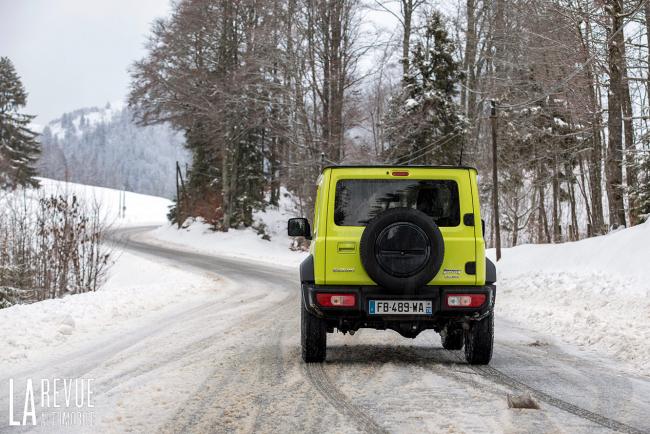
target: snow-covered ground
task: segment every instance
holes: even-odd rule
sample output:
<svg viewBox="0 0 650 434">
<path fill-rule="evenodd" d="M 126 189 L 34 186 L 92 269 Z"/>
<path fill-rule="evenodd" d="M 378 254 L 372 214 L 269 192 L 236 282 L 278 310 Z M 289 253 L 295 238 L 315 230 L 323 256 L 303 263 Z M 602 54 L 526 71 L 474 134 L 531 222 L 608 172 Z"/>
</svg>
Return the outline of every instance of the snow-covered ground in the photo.
<svg viewBox="0 0 650 434">
<path fill-rule="evenodd" d="M 110 271 L 110 276 L 100 291 L 68 296 L 60 299 L 53 299 L 27 305 L 16 305 L 0 311 L 0 321 L 3 331 L 0 337 L 0 373 L 17 364 L 26 365 L 52 353 L 62 350 L 68 351 L 112 334 L 119 335 L 122 330 L 142 324 L 154 322 L 156 317 L 173 311 L 181 304 L 203 302 L 214 297 L 218 288 L 227 287 L 213 276 L 183 270 L 179 267 L 155 262 L 129 253 L 121 253 Z"/>
<path fill-rule="evenodd" d="M 233 229 L 228 232 L 214 232 L 209 225 L 199 220 L 188 223 L 179 231 L 175 225 L 166 224 L 151 233 L 149 240 L 161 242 L 167 245 L 171 244 L 194 251 L 223 256 L 229 256 L 267 262 L 282 266 L 296 266 L 307 256 L 307 252 L 290 250 L 293 239 L 287 235 L 287 220 L 297 215 L 295 202 L 287 191 L 282 189 L 281 199 L 278 207 L 270 206 L 263 212 L 254 212 L 254 222 L 253 227 L 258 227 L 262 223 L 265 227 L 265 232 L 271 240 L 264 240 L 255 228 Z"/>
<path fill-rule="evenodd" d="M 524 326 L 573 344 L 627 362 L 639 373 L 650 375 L 650 236 L 650 222 L 595 238 L 555 245 L 525 245 L 503 250 L 502 258 L 498 263 L 497 314 L 516 321 Z M 494 251 L 489 251 L 490 256 L 494 256 Z"/>
</svg>

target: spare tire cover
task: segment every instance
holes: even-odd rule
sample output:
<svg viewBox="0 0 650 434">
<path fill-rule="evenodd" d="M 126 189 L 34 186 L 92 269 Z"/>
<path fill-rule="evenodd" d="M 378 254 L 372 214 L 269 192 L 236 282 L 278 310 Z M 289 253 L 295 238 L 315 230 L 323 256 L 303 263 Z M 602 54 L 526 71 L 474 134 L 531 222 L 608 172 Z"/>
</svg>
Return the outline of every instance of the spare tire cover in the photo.
<svg viewBox="0 0 650 434">
<path fill-rule="evenodd" d="M 441 232 L 431 217 L 418 210 L 407 208 L 394 208 L 385 211 L 371 220 L 366 227 L 361 237 L 360 246 L 361 262 L 367 274 L 379 285 L 386 288 L 396 290 L 413 290 L 423 286 L 433 279 L 440 269 L 444 256 L 444 243 Z"/>
</svg>

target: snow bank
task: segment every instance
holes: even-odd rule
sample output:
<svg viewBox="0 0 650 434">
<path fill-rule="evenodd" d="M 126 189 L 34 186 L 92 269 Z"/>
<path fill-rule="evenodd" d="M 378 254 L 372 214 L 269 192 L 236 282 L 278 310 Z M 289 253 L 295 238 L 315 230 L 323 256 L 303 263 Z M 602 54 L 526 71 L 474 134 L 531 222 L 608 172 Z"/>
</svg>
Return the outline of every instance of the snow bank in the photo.
<svg viewBox="0 0 650 434">
<path fill-rule="evenodd" d="M 17 305 L 0 311 L 0 322 L 3 326 L 3 332 L 0 337 L 0 373 L 5 365 L 23 364 L 39 358 L 55 347 L 73 345 L 90 342 L 100 335 L 121 331 L 125 326 L 173 308 L 181 301 L 200 299 L 209 296 L 215 286 L 214 279 L 200 274 L 184 271 L 174 266 L 161 264 L 130 254 L 117 251 L 112 254 L 116 262 L 109 270 L 108 280 L 100 291 L 69 296 L 26 305 Z M 166 222 L 166 213 L 171 202 L 166 199 L 129 192 L 125 192 L 126 218 L 119 218 L 120 191 L 110 189 L 44 179 L 40 179 L 41 189 L 17 190 L 0 196 L 0 201 L 26 198 L 28 207 L 43 196 L 61 194 L 76 195 L 89 206 L 99 204 L 106 223 L 116 226 L 159 224 Z"/>
<path fill-rule="evenodd" d="M 266 226 L 265 232 L 270 237 L 270 241 L 264 239 L 252 228 L 233 230 L 226 232 L 215 232 L 205 223 L 201 221 L 194 221 L 185 228 L 180 230 L 175 226 L 167 224 L 148 234 L 151 241 L 155 241 L 175 244 L 182 248 L 209 254 L 229 256 L 266 262 L 282 266 L 295 267 L 307 256 L 307 252 L 298 252 L 290 250 L 292 238 L 287 235 L 287 220 L 297 215 L 294 201 L 290 193 L 283 189 L 280 202 L 278 207 L 268 206 L 264 212 L 255 212 L 254 217 L 255 227 L 262 223 Z"/>
<path fill-rule="evenodd" d="M 151 323 L 153 316 L 172 311 L 182 302 L 186 307 L 188 302 L 205 300 L 215 294 L 214 288 L 224 286 L 206 275 L 184 271 L 174 266 L 160 264 L 128 253 L 122 253 L 111 270 L 107 283 L 100 291 L 69 296 L 26 305 L 18 305 L 0 310 L 0 324 L 4 325 L 0 339 L 0 373 L 19 364 L 23 365 L 37 360 L 63 346 L 67 352 L 73 347 L 90 343 L 108 335 L 142 324 Z"/>
<path fill-rule="evenodd" d="M 497 313 L 524 325 L 583 348 L 589 348 L 627 362 L 639 373 L 650 376 L 650 329 L 647 325 L 650 319 L 650 222 L 599 237 L 557 245 L 524 245 L 504 250 L 498 265 Z M 488 251 L 492 257 L 495 251 Z"/>
</svg>

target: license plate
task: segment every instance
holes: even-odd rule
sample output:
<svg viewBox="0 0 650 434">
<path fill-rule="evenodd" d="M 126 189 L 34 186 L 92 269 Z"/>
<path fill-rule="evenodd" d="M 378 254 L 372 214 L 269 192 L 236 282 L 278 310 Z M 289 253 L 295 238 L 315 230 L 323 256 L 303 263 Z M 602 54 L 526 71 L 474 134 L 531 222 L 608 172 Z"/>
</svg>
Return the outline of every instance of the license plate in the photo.
<svg viewBox="0 0 650 434">
<path fill-rule="evenodd" d="M 424 315 L 432 315 L 432 301 L 412 300 L 369 300 L 369 314 L 377 314 L 390 315 L 394 314 L 417 315 L 417 314 Z"/>
</svg>

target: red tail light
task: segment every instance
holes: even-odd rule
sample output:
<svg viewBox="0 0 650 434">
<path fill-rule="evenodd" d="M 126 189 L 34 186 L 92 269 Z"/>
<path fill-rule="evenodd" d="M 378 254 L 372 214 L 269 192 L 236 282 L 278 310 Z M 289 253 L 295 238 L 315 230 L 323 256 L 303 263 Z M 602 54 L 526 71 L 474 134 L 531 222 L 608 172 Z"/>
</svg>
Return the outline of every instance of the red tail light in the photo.
<svg viewBox="0 0 650 434">
<path fill-rule="evenodd" d="M 483 305 L 486 299 L 486 294 L 447 294 L 446 299 L 446 306 L 452 308 L 474 308 L 479 307 Z"/>
<path fill-rule="evenodd" d="M 407 171 L 393 171 L 392 174 L 392 176 L 409 176 L 409 172 Z"/>
<path fill-rule="evenodd" d="M 323 307 L 354 307 L 356 304 L 356 294 L 325 293 L 317 293 L 316 296 L 316 300 L 319 305 Z"/>
</svg>

